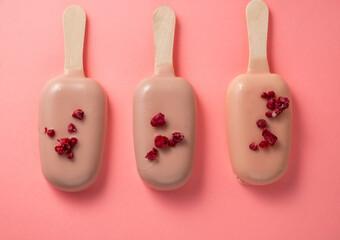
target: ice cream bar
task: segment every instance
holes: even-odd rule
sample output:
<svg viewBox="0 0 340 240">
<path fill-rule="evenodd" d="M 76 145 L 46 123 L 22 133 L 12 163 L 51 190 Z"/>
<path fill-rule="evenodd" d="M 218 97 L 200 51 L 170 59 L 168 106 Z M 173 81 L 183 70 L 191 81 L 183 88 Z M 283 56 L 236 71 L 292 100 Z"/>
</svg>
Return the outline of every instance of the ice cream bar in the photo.
<svg viewBox="0 0 340 240">
<path fill-rule="evenodd" d="M 171 8 L 163 6 L 156 9 L 153 15 L 153 27 L 155 47 L 155 76 L 142 80 L 136 88 L 134 94 L 134 106 L 133 110 L 134 130 L 134 141 L 137 166 L 139 174 L 146 184 L 155 189 L 164 191 L 177 189 L 183 185 L 189 178 L 191 174 L 194 160 L 195 137 L 196 125 L 196 100 L 195 93 L 192 87 L 185 79 L 175 76 L 173 68 L 173 47 L 175 23 L 175 14 Z"/>
<path fill-rule="evenodd" d="M 104 142 L 106 129 L 107 107 L 107 103 L 106 96 L 101 86 L 95 81 L 84 76 L 83 65 L 83 48 L 86 16 L 82 8 L 78 6 L 70 6 L 64 12 L 63 18 L 64 30 L 65 52 L 65 64 L 64 75 L 50 80 L 43 88 L 40 99 L 39 118 L 39 134 L 40 154 L 43 174 L 50 184 L 61 190 L 73 192 L 82 190 L 90 186 L 95 180 L 99 172 L 102 163 Z"/>
<path fill-rule="evenodd" d="M 260 0 L 253 0 L 248 5 L 246 10 L 249 42 L 249 58 L 248 73 L 237 76 L 229 86 L 227 94 L 227 124 L 229 149 L 231 160 L 233 170 L 239 181 L 243 183 L 255 185 L 264 185 L 269 184 L 279 179 L 286 171 L 289 160 L 291 137 L 291 120 L 292 116 L 291 107 L 291 93 L 285 81 L 278 75 L 270 73 L 268 65 L 266 49 L 267 45 L 268 15 L 268 9 L 265 3 Z"/>
</svg>

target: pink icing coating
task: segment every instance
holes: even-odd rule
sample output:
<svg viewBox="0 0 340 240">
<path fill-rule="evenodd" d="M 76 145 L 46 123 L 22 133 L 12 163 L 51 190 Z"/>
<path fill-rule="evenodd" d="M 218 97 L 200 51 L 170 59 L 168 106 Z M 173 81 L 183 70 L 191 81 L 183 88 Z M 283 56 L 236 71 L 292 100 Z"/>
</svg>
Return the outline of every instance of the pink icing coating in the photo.
<svg viewBox="0 0 340 240">
<path fill-rule="evenodd" d="M 150 187 L 160 190 L 172 190 L 180 187 L 188 180 L 191 174 L 194 160 L 195 134 L 196 126 L 196 100 L 194 91 L 190 84 L 185 80 L 174 75 L 172 65 L 157 66 L 155 75 L 142 81 L 137 87 L 134 94 L 134 135 L 135 151 L 138 171 L 140 176 Z M 172 132 L 181 132 L 186 137 L 183 141 L 175 147 L 170 147 L 158 149 L 159 153 L 156 161 L 151 165 L 148 159 L 145 158 L 145 154 L 150 151 L 154 145 L 154 140 L 157 135 L 171 136 Z M 159 111 L 165 115 L 166 125 L 161 128 L 155 128 L 150 125 L 150 121 Z"/>
<path fill-rule="evenodd" d="M 65 191 L 80 191 L 90 186 L 95 180 L 99 172 L 102 163 L 104 142 L 106 129 L 107 113 L 107 103 L 106 96 L 101 86 L 95 81 L 89 78 L 85 78 L 83 72 L 79 70 L 68 70 L 65 75 L 51 80 L 46 84 L 42 92 L 40 100 L 39 119 L 39 136 L 41 163 L 44 176 L 55 187 Z M 74 157 L 71 162 L 65 155 L 60 155 L 53 150 L 57 144 L 56 139 L 66 137 L 77 137 L 78 143 L 72 151 L 74 152 Z M 67 127 L 71 121 L 75 121 L 71 113 L 78 108 L 82 109 L 86 114 L 86 118 L 76 122 L 77 132 L 69 134 Z M 56 136 L 52 138 L 47 137 L 44 133 L 44 126 L 53 127 L 56 131 Z"/>
<path fill-rule="evenodd" d="M 290 91 L 284 80 L 279 75 L 267 73 L 249 73 L 238 76 L 231 83 L 228 90 L 227 99 L 227 122 L 229 150 L 233 169 L 238 178 L 243 182 L 255 185 L 263 185 L 271 183 L 280 178 L 285 172 L 288 167 L 291 138 L 291 106 L 276 118 L 266 118 L 265 114 L 267 110 L 266 103 L 266 99 L 261 98 L 261 94 L 270 90 L 274 91 L 280 96 L 285 96 L 291 99 Z M 262 131 L 254 123 L 260 118 L 265 118 L 268 124 L 268 129 L 274 132 L 278 139 L 275 145 L 259 151 L 253 151 L 249 150 L 249 144 L 253 142 L 259 143 L 263 140 Z"/>
</svg>

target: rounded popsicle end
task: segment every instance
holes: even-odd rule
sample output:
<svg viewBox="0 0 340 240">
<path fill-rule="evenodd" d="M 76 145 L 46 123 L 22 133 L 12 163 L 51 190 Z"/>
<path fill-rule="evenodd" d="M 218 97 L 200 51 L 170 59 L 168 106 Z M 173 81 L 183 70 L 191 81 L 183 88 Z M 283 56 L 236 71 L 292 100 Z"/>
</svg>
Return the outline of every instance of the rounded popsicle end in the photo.
<svg viewBox="0 0 340 240">
<path fill-rule="evenodd" d="M 287 166 L 285 166 L 281 169 L 276 170 L 278 171 L 272 173 L 269 175 L 258 175 L 254 174 L 252 175 L 240 173 L 238 173 L 234 170 L 238 181 L 243 184 L 247 185 L 251 185 L 262 186 L 274 183 L 275 182 L 281 178 L 285 173 L 287 169 Z"/>
<path fill-rule="evenodd" d="M 181 174 L 169 180 L 170 179 L 161 179 L 163 178 L 153 179 L 149 178 L 149 176 L 144 176 L 142 172 L 140 170 L 139 173 L 140 177 L 142 178 L 144 183 L 151 188 L 155 190 L 162 191 L 172 191 L 180 188 L 185 185 L 191 176 L 192 172 L 191 168 L 188 173 L 185 174 Z"/>
<path fill-rule="evenodd" d="M 56 176 L 50 173 L 45 172 L 44 168 L 43 170 L 43 174 L 45 178 L 48 182 L 50 184 L 57 189 L 62 191 L 69 192 L 77 192 L 82 191 L 88 188 L 96 181 L 99 171 L 98 172 L 99 169 L 92 174 L 90 175 L 85 175 L 81 178 L 76 178 L 72 181 L 67 180 L 58 178 L 58 176 Z"/>
</svg>

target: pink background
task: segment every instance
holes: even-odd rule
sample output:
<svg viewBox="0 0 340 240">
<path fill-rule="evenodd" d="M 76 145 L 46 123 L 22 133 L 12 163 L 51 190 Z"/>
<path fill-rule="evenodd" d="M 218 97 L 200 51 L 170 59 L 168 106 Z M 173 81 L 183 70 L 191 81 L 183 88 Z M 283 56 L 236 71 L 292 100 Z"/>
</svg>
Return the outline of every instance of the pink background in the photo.
<svg viewBox="0 0 340 240">
<path fill-rule="evenodd" d="M 137 1 L 46 1 L 42 0 L 20 1 L 3 0 L 0 4 L 0 190 L 0 239 L 210 239 L 340 239 L 340 206 L 339 99 L 340 81 L 339 77 L 340 51 L 340 0 L 312 1 L 302 0 L 266 1 L 270 9 L 269 42 L 268 52 L 271 70 L 285 78 L 292 90 L 294 107 L 293 145 L 289 169 L 283 178 L 271 186 L 257 187 L 239 185 L 233 174 L 228 154 L 225 115 L 225 95 L 228 84 L 237 75 L 247 70 L 248 50 L 245 14 L 246 0 L 174 1 L 149 0 Z M 100 82 L 107 91 L 109 102 L 109 123 L 104 165 L 100 177 L 93 187 L 81 193 L 66 193 L 56 190 L 48 184 L 41 173 L 38 146 L 37 122 L 39 94 L 47 80 L 63 73 L 63 47 L 62 14 L 65 7 L 74 3 L 81 5 L 87 13 L 87 31 L 84 56 L 86 75 Z M 132 127 L 132 92 L 140 80 L 153 74 L 154 55 L 151 17 L 155 8 L 165 4 L 172 6 L 177 17 L 174 57 L 176 74 L 189 80 L 196 90 L 198 102 L 198 132 L 196 158 L 193 176 L 182 189 L 171 192 L 157 192 L 144 185 L 137 173 L 134 157 Z"/>
</svg>

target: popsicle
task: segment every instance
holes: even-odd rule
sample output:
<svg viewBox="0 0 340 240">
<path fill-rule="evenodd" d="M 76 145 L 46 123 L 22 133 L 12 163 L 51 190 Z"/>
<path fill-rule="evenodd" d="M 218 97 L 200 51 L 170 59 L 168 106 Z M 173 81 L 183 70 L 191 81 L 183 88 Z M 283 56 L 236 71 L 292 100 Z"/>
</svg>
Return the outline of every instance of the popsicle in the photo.
<svg viewBox="0 0 340 240">
<path fill-rule="evenodd" d="M 227 120 L 228 142 L 231 161 L 233 170 L 238 179 L 242 183 L 256 185 L 264 185 L 272 183 L 279 179 L 285 172 L 288 166 L 291 140 L 291 121 L 292 115 L 291 108 L 291 94 L 288 86 L 284 80 L 278 75 L 270 73 L 267 58 L 268 9 L 265 3 L 260 0 L 253 0 L 248 5 L 246 10 L 249 42 L 249 58 L 248 73 L 237 76 L 229 86 L 227 94 Z"/>
<path fill-rule="evenodd" d="M 154 11 L 153 18 L 153 26 L 155 49 L 155 69 L 154 76 L 143 80 L 139 84 L 136 88 L 134 94 L 133 118 L 134 122 L 134 143 L 137 167 L 140 176 L 148 186 L 154 189 L 164 191 L 177 189 L 186 183 L 190 176 L 193 168 L 196 130 L 196 98 L 195 93 L 192 87 L 185 79 L 175 76 L 173 66 L 173 47 L 175 23 L 175 15 L 172 9 L 163 5 Z"/>
<path fill-rule="evenodd" d="M 64 12 L 63 18 L 65 50 L 65 57 L 64 74 L 49 81 L 43 88 L 40 99 L 39 116 L 39 139 L 41 163 L 43 173 L 48 182 L 60 190 L 73 192 L 85 189 L 91 185 L 95 180 L 101 168 L 106 129 L 107 113 L 107 103 L 106 96 L 101 86 L 95 81 L 84 76 L 83 65 L 83 49 L 86 15 L 82 8 L 78 6 L 70 6 Z"/>
</svg>

